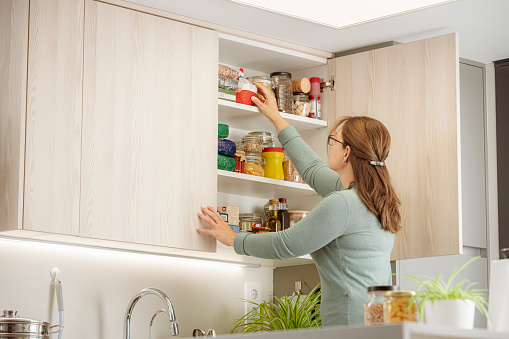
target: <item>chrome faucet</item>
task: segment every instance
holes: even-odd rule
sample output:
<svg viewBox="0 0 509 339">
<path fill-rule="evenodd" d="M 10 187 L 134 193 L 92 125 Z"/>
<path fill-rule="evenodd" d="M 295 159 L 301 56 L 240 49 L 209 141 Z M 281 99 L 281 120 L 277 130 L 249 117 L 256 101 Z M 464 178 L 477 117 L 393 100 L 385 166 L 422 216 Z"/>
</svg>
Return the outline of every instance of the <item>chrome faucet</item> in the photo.
<svg viewBox="0 0 509 339">
<path fill-rule="evenodd" d="M 179 333 L 178 326 L 171 301 L 165 293 L 155 288 L 145 288 L 136 295 L 133 298 L 129 303 L 125 313 L 124 339 L 130 339 L 130 323 L 134 307 L 139 300 L 146 295 L 151 294 L 155 295 L 162 299 L 166 305 L 167 313 L 169 317 L 172 336 L 177 336 Z"/>
</svg>

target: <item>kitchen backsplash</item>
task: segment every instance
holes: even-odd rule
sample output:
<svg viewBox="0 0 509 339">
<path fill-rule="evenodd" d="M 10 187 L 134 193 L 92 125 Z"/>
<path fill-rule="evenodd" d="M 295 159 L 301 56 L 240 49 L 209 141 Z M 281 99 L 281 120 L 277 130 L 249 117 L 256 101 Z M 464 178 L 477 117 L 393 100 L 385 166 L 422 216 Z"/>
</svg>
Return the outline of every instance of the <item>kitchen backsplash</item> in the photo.
<svg viewBox="0 0 509 339">
<path fill-rule="evenodd" d="M 128 303 L 135 294 L 145 287 L 155 287 L 166 293 L 172 301 L 180 331 L 180 337 L 190 337 L 194 328 L 206 330 L 213 327 L 219 335 L 229 333 L 230 324 L 245 313 L 244 292 L 246 281 L 262 284 L 263 299 L 272 294 L 273 286 L 273 270 L 269 268 L 249 268 L 202 261 L 193 261 L 160 256 L 34 242 L 20 241 L 0 238 L 0 260 L 2 269 L 0 275 L 0 310 L 9 309 L 17 310 L 20 316 L 58 324 L 58 313 L 55 294 L 50 275 L 51 267 L 58 267 L 62 273 L 65 315 L 65 326 L 62 339 L 109 339 L 122 337 L 125 310 Z M 156 296 L 145 296 L 135 306 L 131 324 L 132 338 L 148 338 L 149 323 L 153 314 L 164 305 Z M 155 319 L 153 326 L 153 338 L 169 338 L 169 324 L 163 313 Z"/>
</svg>

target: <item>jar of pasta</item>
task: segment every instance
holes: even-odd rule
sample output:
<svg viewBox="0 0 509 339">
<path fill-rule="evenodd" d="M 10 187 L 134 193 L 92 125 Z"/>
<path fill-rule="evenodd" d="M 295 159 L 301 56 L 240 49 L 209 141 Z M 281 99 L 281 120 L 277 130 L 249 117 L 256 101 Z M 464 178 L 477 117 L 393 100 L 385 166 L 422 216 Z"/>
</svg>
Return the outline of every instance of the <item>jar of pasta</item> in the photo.
<svg viewBox="0 0 509 339">
<path fill-rule="evenodd" d="M 254 76 L 252 77 L 248 77 L 247 80 L 249 80 L 253 82 L 253 83 L 257 83 L 268 89 L 272 94 L 274 94 L 273 89 L 273 83 L 271 79 L 271 78 L 263 76 Z M 260 90 L 258 90 L 256 96 L 263 102 L 265 102 L 265 99 Z"/>
<path fill-rule="evenodd" d="M 263 161 L 263 159 L 261 155 L 257 153 L 246 153 L 245 156 L 244 173 L 259 176 L 264 176 Z"/>
<path fill-rule="evenodd" d="M 417 310 L 415 302 L 411 303 L 412 296 L 413 298 L 417 294 L 413 291 L 388 291 L 384 293 L 385 298 L 384 305 L 384 320 L 385 324 L 389 324 L 402 322 L 407 321 L 413 322 L 417 322 Z"/>
<path fill-rule="evenodd" d="M 388 291 L 395 291 L 399 290 L 399 286 L 371 286 L 367 288 L 368 297 L 364 305 L 364 324 L 368 326 L 375 325 L 384 325 L 384 314 L 383 307 L 385 299 L 385 295 L 384 294 Z"/>
</svg>

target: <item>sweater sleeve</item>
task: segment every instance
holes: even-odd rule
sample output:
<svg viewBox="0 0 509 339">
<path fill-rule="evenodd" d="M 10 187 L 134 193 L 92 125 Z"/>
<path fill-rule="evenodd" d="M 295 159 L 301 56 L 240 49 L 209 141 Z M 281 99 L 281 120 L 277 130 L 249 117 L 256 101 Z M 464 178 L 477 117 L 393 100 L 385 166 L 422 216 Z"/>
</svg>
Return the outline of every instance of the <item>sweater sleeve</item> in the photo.
<svg viewBox="0 0 509 339">
<path fill-rule="evenodd" d="M 303 179 L 307 183 L 321 196 L 324 197 L 334 191 L 339 191 L 344 189 L 338 173 L 329 168 L 327 164 L 320 158 L 302 138 L 298 133 L 293 126 L 288 126 L 281 131 L 278 135 L 278 139 Z"/>
<path fill-rule="evenodd" d="M 271 259 L 288 259 L 311 253 L 323 247 L 332 241 L 345 233 L 350 219 L 350 205 L 348 199 L 338 192 L 330 195 L 323 199 L 307 216 L 287 230 L 282 231 L 256 235 L 248 233 L 239 233 L 234 239 L 234 249 L 237 254 L 253 256 L 260 258 Z"/>
</svg>

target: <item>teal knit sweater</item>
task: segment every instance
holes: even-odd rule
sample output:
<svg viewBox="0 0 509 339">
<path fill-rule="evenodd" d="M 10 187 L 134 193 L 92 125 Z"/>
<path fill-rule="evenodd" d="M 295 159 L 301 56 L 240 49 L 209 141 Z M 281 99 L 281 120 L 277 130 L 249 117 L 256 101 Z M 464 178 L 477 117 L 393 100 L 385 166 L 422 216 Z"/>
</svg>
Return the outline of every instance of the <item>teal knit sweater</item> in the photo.
<svg viewBox="0 0 509 339">
<path fill-rule="evenodd" d="M 280 232 L 255 235 L 248 233 L 239 233 L 234 240 L 234 250 L 239 254 L 271 259 L 287 259 L 311 253 L 320 276 L 322 296 L 321 303 L 321 314 L 323 326 L 363 324 L 363 305 L 367 297 L 367 286 L 391 285 L 390 255 L 393 247 L 394 235 L 390 232 L 382 230 L 379 220 L 370 213 L 352 186 L 344 190 L 338 174 L 329 168 L 302 139 L 293 126 L 289 126 L 281 131 L 278 137 L 285 150 L 303 178 L 323 199 L 306 217 L 288 229 Z"/>
</svg>

